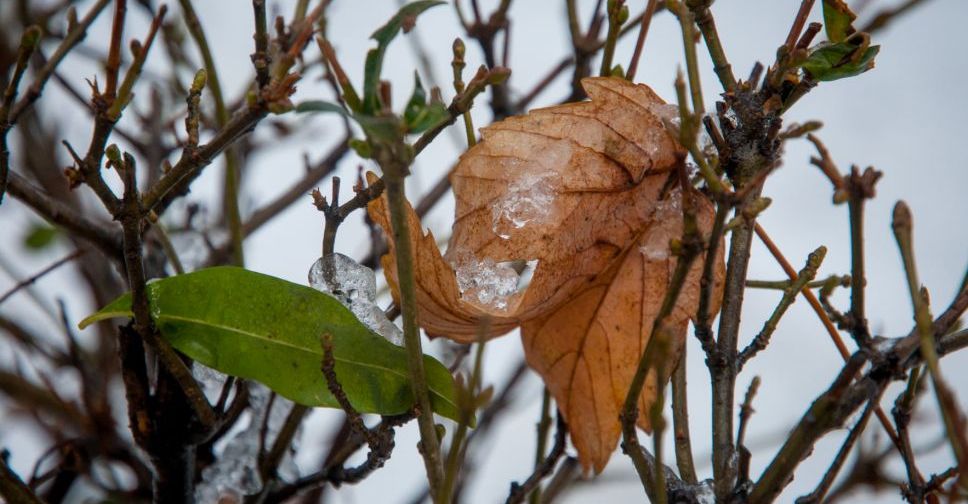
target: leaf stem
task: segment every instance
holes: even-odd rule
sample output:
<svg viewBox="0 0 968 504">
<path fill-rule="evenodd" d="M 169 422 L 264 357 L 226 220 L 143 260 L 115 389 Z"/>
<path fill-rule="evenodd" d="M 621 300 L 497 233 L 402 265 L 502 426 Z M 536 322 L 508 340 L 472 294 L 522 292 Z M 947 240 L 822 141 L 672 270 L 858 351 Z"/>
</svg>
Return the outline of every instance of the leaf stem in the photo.
<svg viewBox="0 0 968 504">
<path fill-rule="evenodd" d="M 12 74 L 4 91 L 0 108 L 0 202 L 1 204 L 8 184 L 9 162 L 8 134 L 13 125 L 8 119 L 10 115 L 10 109 L 17 95 L 19 86 L 22 78 L 25 73 L 31 57 L 39 44 L 42 33 L 39 27 L 34 25 L 27 28 L 22 35 L 15 66 Z"/>
<path fill-rule="evenodd" d="M 700 293 L 695 326 L 695 334 L 708 358 L 713 355 L 716 349 L 712 333 L 710 308 L 714 287 L 715 280 L 716 262 L 719 256 L 719 247 L 723 245 L 723 238 L 726 219 L 731 205 L 721 201 L 717 206 L 715 217 L 706 252 L 700 284 Z"/>
<path fill-rule="evenodd" d="M 747 279 L 746 284 L 747 288 L 778 290 L 786 290 L 791 284 L 791 280 L 757 280 Z M 803 287 L 807 289 L 815 289 L 822 288 L 833 282 L 835 286 L 845 286 L 850 285 L 850 276 L 832 275 L 823 279 L 807 282 Z"/>
<path fill-rule="evenodd" d="M 411 388 L 419 413 L 417 417 L 420 434 L 419 450 L 423 458 L 432 499 L 439 504 L 444 502 L 439 499 L 443 474 L 440 456 L 439 442 L 434 422 L 424 367 L 419 329 L 416 318 L 416 284 L 414 272 L 414 259 L 410 234 L 404 190 L 404 183 L 412 153 L 399 152 L 405 147 L 401 138 L 392 147 L 381 143 L 374 145 L 374 154 L 384 173 L 383 180 L 385 184 L 394 237 L 405 345 L 407 351 Z"/>
<path fill-rule="evenodd" d="M 847 437 L 843 443 L 830 466 L 823 476 L 821 481 L 813 492 L 796 500 L 796 504 L 810 504 L 822 502 L 827 493 L 834 482 L 849 454 L 865 429 L 876 404 L 871 401 L 865 408 L 860 418 L 850 430 Z"/>
<path fill-rule="evenodd" d="M 516 504 L 522 502 L 530 492 L 533 500 L 536 494 L 540 494 L 540 484 L 542 480 L 550 474 L 565 451 L 567 432 L 567 426 L 564 421 L 563 417 L 559 411 L 557 415 L 557 422 L 554 445 L 548 455 L 541 460 L 536 466 L 534 471 L 523 484 L 512 483 L 511 490 L 505 504 Z M 550 499 L 545 501 L 550 503 Z"/>
</svg>

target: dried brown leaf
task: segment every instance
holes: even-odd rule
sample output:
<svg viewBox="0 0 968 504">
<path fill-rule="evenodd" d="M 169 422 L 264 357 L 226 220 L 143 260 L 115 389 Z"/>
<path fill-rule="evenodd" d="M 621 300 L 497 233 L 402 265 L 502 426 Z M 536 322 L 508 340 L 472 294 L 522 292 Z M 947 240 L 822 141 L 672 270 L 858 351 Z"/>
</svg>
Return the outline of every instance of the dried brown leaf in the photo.
<svg viewBox="0 0 968 504">
<path fill-rule="evenodd" d="M 620 414 L 640 357 L 646 347 L 676 264 L 676 258 L 669 253 L 669 240 L 682 234 L 682 212 L 679 206 L 680 197 L 678 189 L 661 202 L 653 215 L 653 220 L 633 246 L 628 248 L 619 264 L 614 267 L 556 311 L 522 323 L 522 340 L 527 361 L 541 376 L 557 402 L 568 423 L 572 439 L 584 468 L 600 472 L 605 466 L 621 435 Z M 654 369 L 648 376 L 639 401 L 638 426 L 651 432 L 649 413 L 659 385 L 664 386 L 678 362 L 685 339 L 688 321 L 698 308 L 699 290 L 702 261 L 695 261 L 673 310 L 666 322 L 674 336 L 663 360 L 663 376 L 657 381 Z M 699 213 L 700 227 L 706 234 L 711 227 L 713 211 L 706 203 Z M 717 271 L 715 292 L 721 292 L 723 271 Z M 721 265 L 722 246 L 716 263 Z"/>
<path fill-rule="evenodd" d="M 541 374 L 565 416 L 584 467 L 601 471 L 617 442 L 619 430 L 618 412 L 664 294 L 676 259 L 669 254 L 669 239 L 680 237 L 682 219 L 678 189 L 669 189 L 670 173 L 681 167 L 685 154 L 662 123 L 677 112 L 646 87 L 615 78 L 589 78 L 582 82 L 592 100 L 531 111 L 527 116 L 509 118 L 482 129 L 482 141 L 463 155 L 451 178 L 456 200 L 456 218 L 447 253 L 442 256 L 431 233 L 424 234 L 415 212 L 408 211 L 414 253 L 419 324 L 430 334 L 464 342 L 474 342 L 483 326 L 489 338 L 521 326 L 528 363 Z M 680 349 L 689 315 L 697 310 L 698 266 L 691 274 L 669 323 L 678 330 L 665 374 L 671 372 Z M 383 198 L 369 204 L 371 217 L 387 231 L 391 220 Z M 382 261 L 393 296 L 398 296 L 392 243 Z M 642 395 L 642 412 L 653 402 L 657 381 L 652 377 Z M 518 286 L 522 265 L 536 263 L 529 285 Z M 704 202 L 698 215 L 706 232 L 713 215 L 710 204 Z M 721 282 L 722 266 L 719 260 L 716 281 Z M 649 427 L 643 416 L 638 424 Z"/>
</svg>

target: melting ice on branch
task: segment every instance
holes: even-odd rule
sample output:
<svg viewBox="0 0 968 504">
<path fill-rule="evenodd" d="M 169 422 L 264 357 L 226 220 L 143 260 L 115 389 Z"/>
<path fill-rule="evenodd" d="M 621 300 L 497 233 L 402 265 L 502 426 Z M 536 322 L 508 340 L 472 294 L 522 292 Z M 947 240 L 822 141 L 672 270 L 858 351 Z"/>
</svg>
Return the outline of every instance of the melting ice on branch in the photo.
<svg viewBox="0 0 968 504">
<path fill-rule="evenodd" d="M 360 321 L 372 330 L 392 343 L 402 346 L 403 336 L 402 331 L 386 317 L 385 312 L 376 305 L 376 287 L 375 274 L 373 270 L 340 253 L 319 258 L 312 266 L 309 272 L 309 283 L 311 287 L 334 297 L 351 310 Z"/>
<path fill-rule="evenodd" d="M 196 486 L 195 497 L 197 502 L 223 502 L 223 499 L 231 499 L 230 502 L 242 502 L 243 496 L 256 494 L 261 491 L 264 483 L 260 477 L 259 460 L 260 441 L 263 422 L 266 422 L 266 443 L 273 442 L 281 429 L 292 406 L 292 402 L 280 396 L 276 396 L 271 402 L 271 409 L 266 420 L 267 410 L 270 406 L 271 391 L 267 387 L 253 382 L 248 382 L 249 394 L 248 426 L 228 438 L 221 454 L 214 463 L 202 470 L 202 481 Z M 298 477 L 298 470 L 289 449 L 276 471 L 282 478 L 291 479 Z M 298 432 L 293 439 L 298 439 Z"/>
</svg>

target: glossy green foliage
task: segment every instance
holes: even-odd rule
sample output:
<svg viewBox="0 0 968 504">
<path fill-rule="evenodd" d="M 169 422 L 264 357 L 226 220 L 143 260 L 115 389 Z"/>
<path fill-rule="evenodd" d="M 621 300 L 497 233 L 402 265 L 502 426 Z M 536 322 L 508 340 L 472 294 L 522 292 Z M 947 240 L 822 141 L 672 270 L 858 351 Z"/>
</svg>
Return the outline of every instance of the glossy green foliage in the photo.
<svg viewBox="0 0 968 504">
<path fill-rule="evenodd" d="M 236 267 L 216 267 L 148 283 L 148 292 L 151 315 L 159 332 L 175 348 L 198 362 L 228 374 L 261 382 L 283 396 L 306 406 L 338 407 L 321 372 L 322 351 L 321 338 L 325 333 L 332 335 L 337 377 L 352 405 L 361 412 L 388 415 L 401 414 L 412 408 L 412 400 L 405 349 L 392 344 L 370 330 L 335 298 L 311 288 Z M 449 418 L 458 418 L 453 379 L 446 367 L 432 357 L 424 356 L 428 384 L 435 412 Z M 132 316 L 130 295 L 126 294 L 82 321 L 81 328 L 99 320 Z"/>
</svg>

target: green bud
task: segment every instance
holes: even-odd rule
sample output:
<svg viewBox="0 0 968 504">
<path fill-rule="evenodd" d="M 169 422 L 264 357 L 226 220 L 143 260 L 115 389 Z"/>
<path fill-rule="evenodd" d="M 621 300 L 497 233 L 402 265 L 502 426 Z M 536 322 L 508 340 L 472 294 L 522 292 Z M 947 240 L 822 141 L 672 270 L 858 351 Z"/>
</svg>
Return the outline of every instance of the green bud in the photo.
<svg viewBox="0 0 968 504">
<path fill-rule="evenodd" d="M 110 163 L 117 167 L 121 166 L 121 152 L 117 145 L 112 143 L 105 150 L 105 154 L 108 159 Z"/>
<path fill-rule="evenodd" d="M 205 69 L 199 69 L 196 73 L 193 79 L 191 87 L 191 93 L 200 93 L 205 86 L 207 82 L 207 73 Z"/>
<path fill-rule="evenodd" d="M 32 25 L 24 31 L 21 40 L 21 47 L 32 50 L 37 46 L 42 34 L 41 28 L 36 25 Z"/>
<path fill-rule="evenodd" d="M 622 25 L 627 22 L 630 16 L 629 10 L 627 5 L 624 5 L 621 10 L 618 17 L 618 25 Z"/>
<path fill-rule="evenodd" d="M 283 114 L 290 111 L 294 109 L 294 105 L 290 100 L 286 99 L 282 99 L 280 100 L 274 100 L 268 103 L 267 106 L 268 110 L 273 114 L 278 115 Z"/>
<path fill-rule="evenodd" d="M 487 83 L 491 85 L 497 85 L 502 83 L 506 81 L 511 74 L 511 70 L 507 68 L 501 67 L 497 67 L 488 72 L 487 77 Z"/>
</svg>

